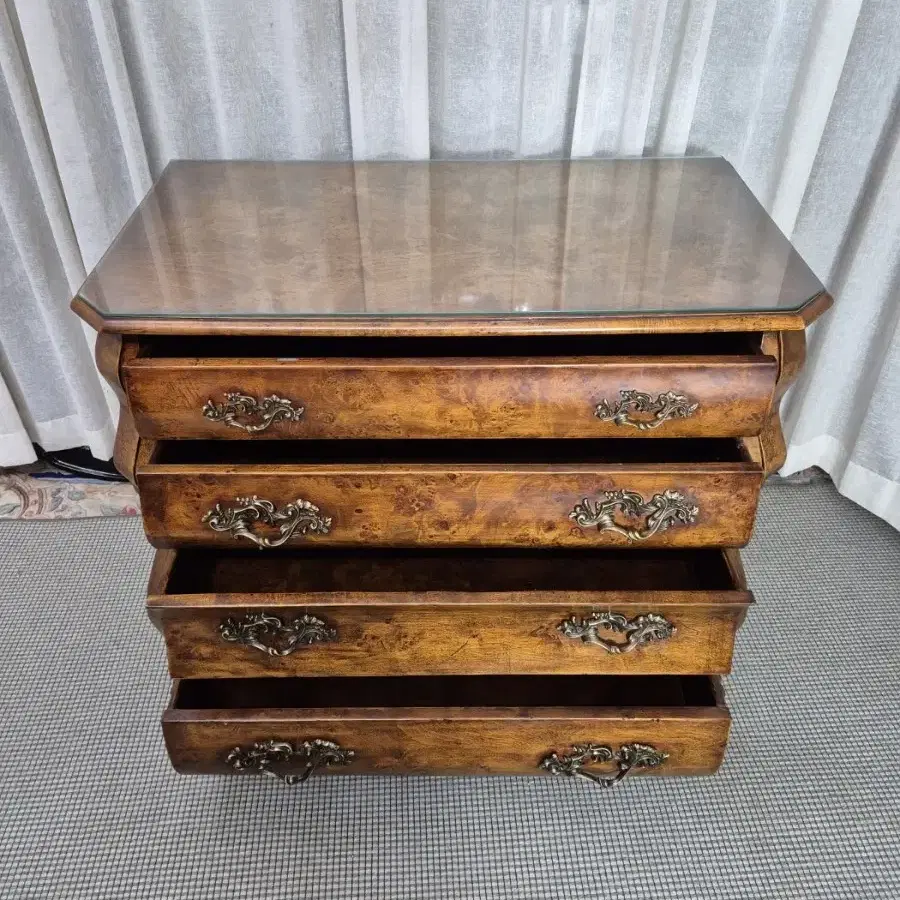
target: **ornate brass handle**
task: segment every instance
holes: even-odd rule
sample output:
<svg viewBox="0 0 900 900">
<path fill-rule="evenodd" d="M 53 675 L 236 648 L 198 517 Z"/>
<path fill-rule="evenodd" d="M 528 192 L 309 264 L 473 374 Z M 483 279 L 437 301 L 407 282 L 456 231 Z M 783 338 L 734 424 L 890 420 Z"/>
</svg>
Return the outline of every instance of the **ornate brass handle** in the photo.
<svg viewBox="0 0 900 900">
<path fill-rule="evenodd" d="M 224 506 L 220 503 L 203 515 L 201 522 L 213 530 L 220 532 L 232 532 L 234 538 L 246 538 L 262 549 L 281 546 L 296 534 L 329 534 L 332 518 L 322 515 L 318 507 L 308 501 L 299 498 L 279 511 L 271 501 L 261 499 L 255 496 L 235 499 L 237 506 Z M 276 538 L 263 537 L 252 532 L 251 527 L 257 522 L 279 528 L 280 537 Z"/>
<path fill-rule="evenodd" d="M 640 493 L 622 490 L 603 492 L 601 501 L 592 501 L 586 498 L 575 506 L 569 517 L 582 527 L 596 526 L 598 531 L 612 531 L 622 535 L 632 542 L 644 540 L 677 524 L 694 524 L 699 513 L 699 508 L 688 503 L 679 491 L 669 490 L 654 495 L 646 502 Z M 645 519 L 641 524 L 634 527 L 616 522 L 617 513 L 624 518 Z"/>
<path fill-rule="evenodd" d="M 323 621 L 308 614 L 295 618 L 287 623 L 280 618 L 265 612 L 247 614 L 240 621 L 230 617 L 222 621 L 219 627 L 220 636 L 224 641 L 237 643 L 254 648 L 270 656 L 279 657 L 286 657 L 301 647 L 320 642 L 334 642 L 337 638 L 337 631 Z"/>
<path fill-rule="evenodd" d="M 538 766 L 551 774 L 585 778 L 604 788 L 613 787 L 625 778 L 632 770 L 659 767 L 670 755 L 657 750 L 652 746 L 639 743 L 624 744 L 615 753 L 610 747 L 588 743 L 573 745 L 570 753 L 560 756 L 554 751 L 542 759 Z M 584 769 L 588 764 L 612 762 L 617 766 L 616 774 L 611 777 L 605 777 Z"/>
<path fill-rule="evenodd" d="M 291 743 L 274 739 L 254 743 L 250 748 L 236 747 L 226 756 L 226 763 L 237 771 L 259 774 L 276 779 L 288 785 L 304 783 L 318 766 L 326 767 L 349 764 L 355 756 L 354 750 L 344 749 L 331 740 L 317 739 L 305 741 L 295 748 Z M 298 762 L 305 762 L 305 767 L 300 774 L 279 773 L 270 767 L 277 764 L 294 764 Z"/>
<path fill-rule="evenodd" d="M 224 402 L 216 404 L 210 397 L 202 408 L 202 414 L 208 419 L 241 429 L 251 434 L 261 432 L 275 422 L 284 421 L 299 421 L 305 412 L 305 406 L 273 394 L 259 401 L 256 397 L 239 392 L 226 392 Z M 258 417 L 260 421 L 254 424 L 238 421 L 238 416 L 247 417 Z"/>
<path fill-rule="evenodd" d="M 649 394 L 633 390 L 620 390 L 618 402 L 612 403 L 604 399 L 595 408 L 595 416 L 603 421 L 613 422 L 616 426 L 631 426 L 643 431 L 655 429 L 669 419 L 689 417 L 699 409 L 699 404 L 683 394 L 672 391 L 661 393 L 654 399 Z"/>
<path fill-rule="evenodd" d="M 557 629 L 566 637 L 601 647 L 609 653 L 618 654 L 631 652 L 645 644 L 670 638 L 677 632 L 675 626 L 661 615 L 651 613 L 628 619 L 625 616 L 608 612 L 594 612 L 587 618 L 580 619 L 573 616 L 561 622 Z M 626 635 L 626 642 L 620 643 L 600 637 L 597 631 L 602 628 Z"/>
</svg>

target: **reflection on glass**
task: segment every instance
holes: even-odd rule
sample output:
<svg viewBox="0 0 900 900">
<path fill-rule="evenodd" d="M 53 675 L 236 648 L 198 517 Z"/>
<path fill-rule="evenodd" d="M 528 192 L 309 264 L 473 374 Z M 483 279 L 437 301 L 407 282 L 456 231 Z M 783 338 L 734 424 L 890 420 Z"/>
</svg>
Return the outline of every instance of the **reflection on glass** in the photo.
<svg viewBox="0 0 900 900">
<path fill-rule="evenodd" d="M 374 163 L 180 162 L 169 167 L 82 288 L 81 295 L 101 312 L 117 316 L 449 316 L 684 312 L 797 309 L 823 288 L 733 170 L 721 159 L 668 160 Z"/>
</svg>

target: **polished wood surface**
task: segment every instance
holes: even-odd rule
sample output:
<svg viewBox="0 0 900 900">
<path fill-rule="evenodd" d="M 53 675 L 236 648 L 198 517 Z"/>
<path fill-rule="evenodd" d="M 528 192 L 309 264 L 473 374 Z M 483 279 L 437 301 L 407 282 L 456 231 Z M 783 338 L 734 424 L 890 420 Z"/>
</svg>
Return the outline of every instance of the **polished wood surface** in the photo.
<svg viewBox="0 0 900 900">
<path fill-rule="evenodd" d="M 100 332 L 96 339 L 94 353 L 97 369 L 116 394 L 123 405 L 127 404 L 127 397 L 121 382 L 120 364 L 125 347 L 122 335 L 106 332 Z"/>
<path fill-rule="evenodd" d="M 98 330 L 97 365 L 124 402 L 114 460 L 139 489 L 147 536 L 158 551 L 148 586 L 148 613 L 164 635 L 175 686 L 162 726 L 172 763 L 184 772 L 233 772 L 227 754 L 262 740 L 333 740 L 357 753 L 352 765 L 328 772 L 540 774 L 540 760 L 578 744 L 650 744 L 671 756 L 652 775 L 712 773 L 722 760 L 730 722 L 716 675 L 729 672 L 736 631 L 752 601 L 736 549 L 750 538 L 762 479 L 783 464 L 785 450 L 778 405 L 804 363 L 806 326 L 832 305 L 829 295 L 728 164 L 720 159 L 393 163 L 176 162 L 169 166 L 72 301 L 74 311 Z M 620 615 L 626 625 L 654 613 L 661 638 L 618 654 L 560 631 L 564 620 Z M 624 400 L 626 390 L 696 408 L 640 430 L 596 407 Z M 252 433 L 234 426 L 226 392 L 304 409 Z M 317 532 L 259 551 L 247 536 L 277 540 L 298 499 L 315 503 Z M 244 620 L 265 613 L 271 630 L 255 647 L 242 642 Z M 311 615 L 317 641 L 295 647 L 291 631 Z M 249 508 L 245 531 L 229 529 L 228 509 Z M 594 636 L 624 645 L 626 634 L 602 629 Z M 682 517 L 656 531 L 670 503 Z M 628 412 L 646 426 L 653 414 L 636 407 Z M 203 517 L 217 509 L 218 531 Z"/>
<path fill-rule="evenodd" d="M 171 675 L 186 678 L 284 676 L 487 674 L 726 674 L 730 669 L 734 637 L 752 598 L 733 559 L 719 551 L 640 551 L 578 554 L 531 552 L 494 553 L 338 552 L 308 550 L 285 556 L 228 552 L 158 551 L 147 602 L 149 614 L 165 636 Z M 336 639 L 300 647 L 285 656 L 270 655 L 256 647 L 225 641 L 219 631 L 224 621 L 264 613 L 286 623 L 310 614 L 337 631 Z M 622 615 L 629 621 L 648 614 L 661 615 L 676 628 L 674 635 L 619 654 L 561 633 L 560 624 L 571 618 L 585 619 L 598 611 Z M 625 636 L 601 629 L 601 638 L 624 645 Z M 270 635 L 268 646 L 283 647 Z"/>
<path fill-rule="evenodd" d="M 577 526 L 569 514 L 586 498 L 592 501 L 608 491 L 638 492 L 645 501 L 671 490 L 699 509 L 695 522 L 662 529 L 636 545 L 681 547 L 742 546 L 749 540 L 763 477 L 762 465 L 744 452 L 744 443 L 727 440 L 691 441 L 599 441 L 520 442 L 392 442 L 306 442 L 299 448 L 278 442 L 215 442 L 209 451 L 205 442 L 144 442 L 136 469 L 148 539 L 157 547 L 202 544 L 234 547 L 232 533 L 211 530 L 201 519 L 218 504 L 235 505 L 236 498 L 260 497 L 282 508 L 299 498 L 311 502 L 332 520 L 330 531 L 297 538 L 295 542 L 321 545 L 617 547 L 635 544 L 617 532 Z M 278 533 L 261 525 L 258 532 Z"/>
<path fill-rule="evenodd" d="M 762 335 L 761 348 L 764 353 L 775 358 L 778 364 L 778 371 L 774 397 L 770 414 L 759 436 L 763 467 L 768 475 L 774 474 L 783 466 L 786 459 L 787 450 L 780 417 L 780 404 L 783 396 L 799 375 L 806 358 L 806 340 L 804 332 L 771 332 Z"/>
<path fill-rule="evenodd" d="M 134 476 L 135 464 L 139 447 L 139 436 L 129 407 L 127 394 L 121 380 L 121 369 L 122 359 L 129 351 L 120 335 L 102 331 L 97 337 L 95 348 L 95 359 L 98 370 L 114 391 L 121 403 L 120 415 L 116 435 L 113 460 L 116 470 L 136 487 Z"/>
<path fill-rule="evenodd" d="M 474 323 L 522 319 L 533 330 L 543 318 L 723 315 L 758 317 L 744 328 L 802 327 L 798 314 L 825 290 L 728 163 L 711 159 L 360 163 L 172 162 L 80 289 L 75 311 L 112 330 L 177 331 L 208 317 L 211 331 L 279 318 L 298 325 L 328 318 L 327 328 L 402 328 L 442 320 L 451 330 L 453 317 Z"/>
<path fill-rule="evenodd" d="M 271 739 L 301 743 L 306 740 L 327 739 L 356 752 L 351 764 L 321 770 L 326 774 L 393 773 L 541 775 L 540 761 L 551 752 L 568 753 L 573 744 L 590 742 L 618 747 L 631 741 L 650 745 L 670 756 L 659 768 L 640 771 L 639 775 L 706 775 L 716 770 L 723 758 L 731 720 L 717 683 L 701 678 L 606 678 L 595 676 L 409 678 L 297 679 L 176 681 L 171 702 L 163 717 L 163 731 L 172 764 L 182 772 L 233 772 L 225 760 L 233 748 Z"/>
<path fill-rule="evenodd" d="M 735 341 L 713 335 L 653 341 L 578 338 L 544 341 L 536 339 L 520 345 L 521 356 L 492 356 L 498 349 L 516 352 L 515 345 L 489 340 L 430 342 L 434 352 L 454 355 L 404 358 L 356 357 L 354 353 L 403 351 L 423 353 L 416 341 L 386 342 L 387 350 L 376 339 L 333 349 L 342 356 L 308 356 L 323 349 L 314 341 L 223 341 L 210 346 L 211 352 L 234 352 L 234 357 L 164 355 L 175 352 L 203 352 L 203 342 L 184 341 L 175 347 L 129 344 L 123 356 L 122 376 L 139 433 L 146 438 L 293 439 L 316 438 L 388 438 L 651 437 L 742 436 L 759 434 L 769 413 L 777 372 L 777 359 L 754 349 L 749 336 L 741 348 Z M 203 416 L 206 403 L 223 403 L 227 392 L 236 392 L 259 400 L 272 395 L 293 400 L 305 410 L 300 420 L 276 420 L 262 432 L 250 432 Z M 694 409 L 689 416 L 672 416 L 647 431 L 594 415 L 599 402 L 616 405 L 628 390 L 644 392 L 654 399 L 673 391 L 689 399 Z M 260 356 L 277 352 L 303 354 L 303 358 Z M 636 416 L 636 421 L 652 422 L 652 416 Z"/>
</svg>

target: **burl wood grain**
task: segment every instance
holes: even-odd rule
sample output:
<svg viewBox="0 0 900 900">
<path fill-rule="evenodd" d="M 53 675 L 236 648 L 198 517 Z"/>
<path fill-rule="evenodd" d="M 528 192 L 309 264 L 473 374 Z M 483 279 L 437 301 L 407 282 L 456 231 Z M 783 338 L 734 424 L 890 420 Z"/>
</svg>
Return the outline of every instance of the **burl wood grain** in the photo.
<svg viewBox="0 0 900 900">
<path fill-rule="evenodd" d="M 217 504 L 234 505 L 236 498 L 259 496 L 281 507 L 299 498 L 311 502 L 333 520 L 329 533 L 294 539 L 325 545 L 379 545 L 601 547 L 630 546 L 634 543 L 618 533 L 577 526 L 569 515 L 584 498 L 597 499 L 606 491 L 634 491 L 648 501 L 655 495 L 676 490 L 700 510 L 693 524 L 676 524 L 639 543 L 643 546 L 699 547 L 708 546 L 741 547 L 750 539 L 763 473 L 759 464 L 752 462 L 638 465 L 612 463 L 502 466 L 442 464 L 271 465 L 161 464 L 138 461 L 137 475 L 147 536 L 156 547 L 196 544 L 234 546 L 232 534 L 214 531 L 200 521 Z"/>
<path fill-rule="evenodd" d="M 120 375 L 120 365 L 124 349 L 124 343 L 121 335 L 107 332 L 100 332 L 97 336 L 95 344 L 95 361 L 99 372 L 113 389 L 122 403 L 127 402 Z"/>
<path fill-rule="evenodd" d="M 538 674 L 724 674 L 730 670 L 734 636 L 752 599 L 728 558 L 719 553 L 683 555 L 675 551 L 583 557 L 566 554 L 493 556 L 479 552 L 468 557 L 368 557 L 361 559 L 239 557 L 233 561 L 223 554 L 186 554 L 177 562 L 173 551 L 158 551 L 148 598 L 148 612 L 165 637 L 171 674 L 175 677 L 321 676 L 325 675 Z M 286 657 L 270 656 L 256 648 L 224 641 L 218 630 L 226 619 L 264 612 L 286 622 L 309 613 L 337 630 L 337 641 L 303 646 Z M 571 617 L 586 618 L 596 611 L 610 611 L 630 619 L 650 613 L 662 615 L 677 628 L 673 637 L 619 655 L 561 634 L 559 625 Z M 204 569 L 203 577 L 171 578 L 173 566 Z M 621 644 L 626 637 L 604 629 L 600 636 Z M 330 582 L 337 590 L 320 589 Z M 328 565 L 333 571 L 317 574 Z"/>
<path fill-rule="evenodd" d="M 798 376 L 805 362 L 806 356 L 806 343 L 805 332 L 787 332 L 767 333 L 763 334 L 761 347 L 764 353 L 774 356 L 778 361 L 777 385 L 775 395 L 776 402 L 780 400 L 786 391 Z"/>
<path fill-rule="evenodd" d="M 123 374 L 138 432 L 145 438 L 297 439 L 317 438 L 523 438 L 748 436 L 759 434 L 769 412 L 778 364 L 773 356 L 744 356 L 600 358 L 326 359 L 158 359 L 137 357 L 124 362 Z M 230 390 L 261 399 L 274 394 L 306 408 L 300 421 L 280 421 L 255 434 L 203 416 L 205 402 L 222 403 Z M 602 400 L 615 407 L 623 390 L 639 390 L 655 398 L 669 391 L 685 394 L 698 408 L 688 417 L 672 417 L 648 431 L 599 419 L 594 410 Z"/>
<path fill-rule="evenodd" d="M 127 395 L 122 383 L 121 368 L 123 359 L 129 351 L 124 342 L 121 335 L 107 332 L 102 332 L 98 334 L 95 346 L 95 359 L 98 370 L 113 389 L 119 399 L 121 404 L 114 451 L 113 461 L 117 471 L 134 484 L 134 471 L 139 442 L 139 437 L 129 408 Z"/>
<path fill-rule="evenodd" d="M 374 604 L 360 596 L 354 605 L 320 601 L 292 607 L 258 598 L 214 609 L 151 610 L 166 639 L 170 674 L 175 677 L 319 676 L 477 674 L 726 674 L 730 671 L 734 636 L 744 610 L 723 604 L 698 607 L 676 597 L 635 603 L 611 598 L 602 606 L 576 599 L 545 605 L 522 597 L 460 607 L 435 596 L 420 604 Z M 286 657 L 269 656 L 256 649 L 222 641 L 218 629 L 228 616 L 240 617 L 251 612 L 265 612 L 286 622 L 309 613 L 337 630 L 336 642 L 311 644 Z M 649 613 L 663 615 L 678 628 L 675 637 L 620 655 L 562 636 L 557 628 L 570 617 L 586 618 L 599 609 L 631 618 Z M 604 637 L 622 642 L 625 638 L 605 631 Z"/>
<path fill-rule="evenodd" d="M 500 706 L 422 706 L 228 709 L 181 709 L 176 699 L 163 716 L 163 733 L 173 766 L 181 772 L 232 773 L 225 760 L 235 746 L 247 747 L 258 741 L 277 739 L 299 744 L 316 738 L 330 740 L 356 752 L 351 764 L 321 770 L 326 774 L 490 774 L 541 775 L 540 761 L 551 752 L 566 754 L 575 743 L 607 744 L 614 749 L 631 741 L 649 744 L 670 755 L 661 767 L 643 772 L 655 775 L 699 775 L 714 772 L 723 760 L 731 716 L 719 697 L 712 705 L 566 706 L 565 688 L 538 684 L 542 679 L 534 678 L 534 689 L 543 695 L 559 693 L 559 704 L 528 707 Z M 593 683 L 588 675 L 581 683 Z M 346 690 L 355 690 L 350 681 Z"/>
<path fill-rule="evenodd" d="M 135 468 L 139 449 L 140 441 L 131 412 L 126 406 L 121 406 L 114 448 L 113 462 L 118 472 L 136 487 Z"/>
<path fill-rule="evenodd" d="M 767 475 L 774 474 L 783 466 L 786 458 L 786 446 L 780 418 L 780 404 L 783 396 L 802 370 L 806 355 L 805 332 L 769 332 L 762 335 L 761 347 L 763 352 L 774 357 L 778 362 L 777 380 L 770 414 L 760 433 L 760 441 L 763 457 L 763 464 Z"/>
</svg>

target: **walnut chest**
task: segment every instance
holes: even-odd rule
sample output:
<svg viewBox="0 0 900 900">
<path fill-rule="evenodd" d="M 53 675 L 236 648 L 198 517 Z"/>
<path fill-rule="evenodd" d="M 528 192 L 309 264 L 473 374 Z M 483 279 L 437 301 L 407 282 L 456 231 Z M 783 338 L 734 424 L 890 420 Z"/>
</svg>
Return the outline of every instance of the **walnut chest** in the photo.
<svg viewBox="0 0 900 900">
<path fill-rule="evenodd" d="M 730 672 L 735 635 L 752 601 L 738 551 L 751 537 L 760 488 L 785 459 L 778 403 L 804 362 L 804 328 L 831 304 L 822 286 L 729 165 L 720 159 L 373 163 L 176 162 L 169 165 L 72 302 L 76 312 L 98 330 L 97 364 L 123 400 L 115 462 L 139 490 L 148 540 L 158 548 L 148 587 L 148 615 L 164 635 L 173 687 L 162 725 L 169 756 L 178 771 L 262 775 L 295 785 L 313 773 L 483 773 L 573 776 L 608 788 L 629 775 L 694 775 L 714 772 L 724 757 L 730 719 L 718 678 Z"/>
</svg>

